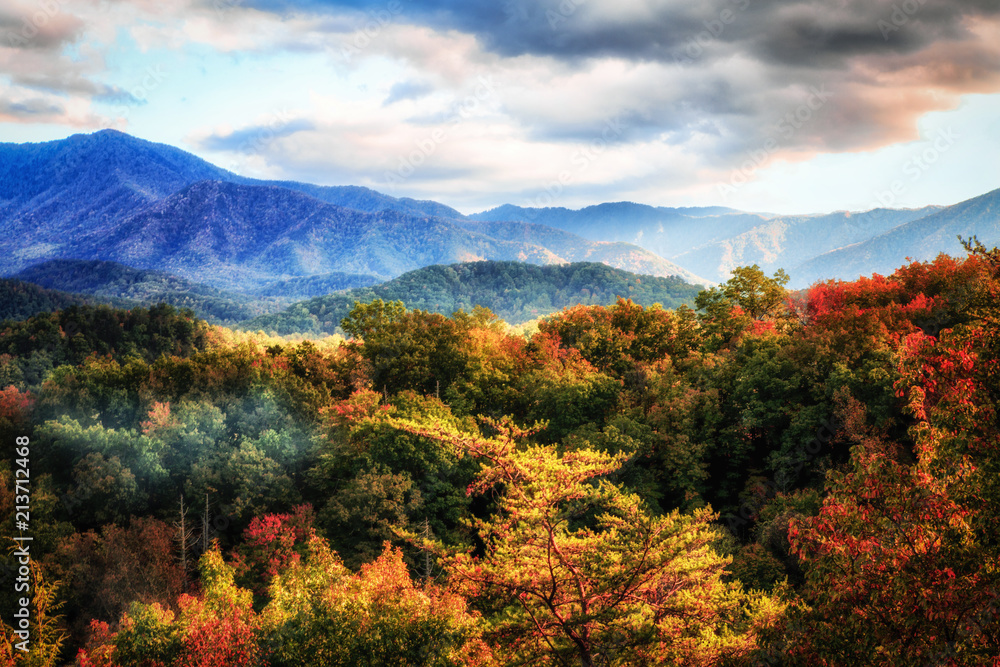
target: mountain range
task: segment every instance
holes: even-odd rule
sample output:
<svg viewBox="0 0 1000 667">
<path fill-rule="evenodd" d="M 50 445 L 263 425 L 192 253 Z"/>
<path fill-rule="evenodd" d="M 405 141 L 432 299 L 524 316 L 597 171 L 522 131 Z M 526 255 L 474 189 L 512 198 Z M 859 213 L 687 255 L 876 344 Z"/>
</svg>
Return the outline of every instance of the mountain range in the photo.
<svg viewBox="0 0 1000 667">
<path fill-rule="evenodd" d="M 629 202 L 607 203 L 576 210 L 561 208 L 528 208 L 506 205 L 469 216 L 482 221 L 521 220 L 554 227 L 594 240 L 634 243 L 654 252 L 696 274 L 714 281 L 724 281 L 736 266 L 756 264 L 769 273 L 781 268 L 791 276 L 791 287 L 804 288 L 817 281 L 829 279 L 852 279 L 875 272 L 890 273 L 909 258 L 927 261 L 942 253 L 963 254 L 957 237 L 976 235 L 989 246 L 1000 242 L 1000 189 L 986 194 L 952 206 L 931 206 L 915 209 L 874 209 L 862 212 L 840 211 L 822 215 L 775 215 L 763 213 L 747 213 L 721 207 L 689 208 L 654 207 Z"/>
<path fill-rule="evenodd" d="M 42 144 L 0 144 L 0 232 L 18 243 L 0 259 L 0 273 L 9 275 L 40 261 L 58 258 L 116 261 L 136 268 L 161 270 L 223 289 L 254 290 L 272 282 L 335 272 L 366 274 L 385 279 L 431 264 L 492 259 L 525 261 L 539 264 L 596 261 L 640 273 L 663 276 L 679 275 L 696 282 L 707 282 L 647 250 L 634 245 L 588 240 L 561 230 L 548 229 L 518 221 L 488 226 L 468 219 L 443 204 L 394 198 L 359 187 L 326 187 L 290 182 L 259 181 L 232 174 L 178 149 L 137 139 L 112 129 Z"/>
<path fill-rule="evenodd" d="M 236 175 L 172 146 L 152 143 L 111 129 L 44 143 L 0 144 L 0 233 L 12 241 L 0 260 L 0 274 L 9 276 L 49 259 L 107 260 L 138 269 L 158 271 L 247 297 L 308 298 L 341 289 L 368 286 L 428 265 L 485 260 L 519 261 L 542 265 L 594 261 L 639 274 L 680 277 L 688 282 L 706 285 L 725 280 L 735 266 L 757 264 L 769 273 L 783 267 L 796 289 L 830 278 L 849 279 L 874 272 L 888 273 L 909 259 L 929 260 L 941 252 L 962 253 L 957 237 L 976 235 L 987 245 L 1000 243 L 1000 189 L 951 206 L 795 215 L 744 212 L 722 206 L 673 208 L 625 202 L 605 203 L 580 209 L 519 207 L 509 204 L 468 216 L 440 202 L 396 198 L 359 186 L 323 186 L 291 181 L 263 181 Z"/>
</svg>

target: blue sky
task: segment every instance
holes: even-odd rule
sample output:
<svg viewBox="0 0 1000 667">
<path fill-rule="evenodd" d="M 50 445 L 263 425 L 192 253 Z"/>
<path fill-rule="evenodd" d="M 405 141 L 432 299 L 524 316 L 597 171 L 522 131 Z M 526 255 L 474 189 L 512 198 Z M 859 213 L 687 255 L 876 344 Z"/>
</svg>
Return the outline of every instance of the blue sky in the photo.
<svg viewBox="0 0 1000 667">
<path fill-rule="evenodd" d="M 505 203 L 578 207 L 603 201 L 629 200 L 668 206 L 713 205 L 785 213 L 953 203 L 1000 187 L 1000 4 L 993 0 L 712 0 L 700 2 L 669 0 L 382 0 L 345 2 L 244 0 L 16 0 L 0 7 L 0 142 L 45 141 L 113 126 L 145 139 L 177 145 L 221 166 L 252 176 L 368 186 L 394 195 L 436 199 L 469 213 Z"/>
</svg>

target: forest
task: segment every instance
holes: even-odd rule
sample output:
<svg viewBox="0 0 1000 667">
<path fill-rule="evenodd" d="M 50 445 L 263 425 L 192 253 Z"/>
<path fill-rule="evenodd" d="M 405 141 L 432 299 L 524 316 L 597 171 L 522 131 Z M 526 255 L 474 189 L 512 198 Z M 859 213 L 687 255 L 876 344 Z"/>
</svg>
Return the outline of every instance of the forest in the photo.
<svg viewBox="0 0 1000 667">
<path fill-rule="evenodd" d="M 519 325 L 574 305 L 611 305 L 621 295 L 641 305 L 659 304 L 668 308 L 691 304 L 701 289 L 675 276 L 667 277 L 634 274 L 596 262 L 580 262 L 552 265 L 540 265 L 510 261 L 476 261 L 449 265 L 435 265 L 411 271 L 379 285 L 357 288 L 338 294 L 327 294 L 293 304 L 279 313 L 259 316 L 239 324 L 239 328 L 285 334 L 333 335 L 343 333 L 340 325 L 356 302 L 401 301 L 409 308 L 449 315 L 458 310 L 470 311 L 477 305 L 485 307 L 509 324 Z"/>
<path fill-rule="evenodd" d="M 90 304 L 55 304 L 55 310 L 0 324 L 0 516 L 9 517 L 30 496 L 29 530 L 4 521 L 3 540 L 30 534 L 30 651 L 19 650 L 16 583 L 24 571 L 13 546 L 0 553 L 0 665 L 155 666 L 613 666 L 1000 665 L 1000 252 L 971 238 L 962 257 L 909 263 L 887 276 L 824 282 L 790 293 L 783 271 L 769 276 L 756 266 L 737 268 L 727 282 L 696 294 L 693 307 L 640 306 L 623 294 L 614 305 L 580 304 L 541 319 L 528 335 L 479 305 L 445 316 L 384 298 L 354 305 L 339 324 L 346 336 L 299 340 L 223 328 L 167 304 L 129 310 Z M 30 468 L 30 495 L 14 483 Z"/>
</svg>

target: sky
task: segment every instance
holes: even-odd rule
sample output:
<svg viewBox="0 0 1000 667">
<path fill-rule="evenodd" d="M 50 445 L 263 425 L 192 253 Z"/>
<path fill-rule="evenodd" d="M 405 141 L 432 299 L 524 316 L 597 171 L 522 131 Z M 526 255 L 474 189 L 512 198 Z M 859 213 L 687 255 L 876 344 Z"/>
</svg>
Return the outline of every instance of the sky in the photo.
<svg viewBox="0 0 1000 667">
<path fill-rule="evenodd" d="M 355 0 L 5 0 L 0 6 L 0 142 L 48 141 L 109 128 L 179 147 L 246 176 L 368 186 L 391 195 L 439 200 L 467 214 L 501 205 L 580 207 L 606 201 L 633 201 L 662 206 L 722 205 L 752 211 L 807 213 L 953 203 L 1000 188 L 1000 0 Z"/>
</svg>

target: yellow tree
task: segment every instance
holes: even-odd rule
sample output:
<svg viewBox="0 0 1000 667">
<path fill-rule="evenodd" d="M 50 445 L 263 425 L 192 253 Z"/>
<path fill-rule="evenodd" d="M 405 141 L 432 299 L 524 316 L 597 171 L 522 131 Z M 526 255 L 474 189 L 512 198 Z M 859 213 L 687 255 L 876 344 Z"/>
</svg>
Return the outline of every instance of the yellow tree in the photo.
<svg viewBox="0 0 1000 667">
<path fill-rule="evenodd" d="M 621 466 L 623 457 L 585 449 L 560 454 L 553 446 L 518 447 L 516 441 L 532 434 L 506 421 L 487 421 L 500 435 L 489 439 L 410 422 L 396 421 L 399 428 L 446 441 L 485 464 L 468 493 L 495 492 L 497 512 L 489 518 L 472 522 L 486 546 L 480 555 L 467 552 L 445 554 L 444 560 L 453 585 L 464 595 L 496 605 L 491 638 L 513 664 L 605 666 L 618 665 L 711 665 L 748 655 L 755 647 L 757 630 L 773 622 L 781 612 L 780 604 L 760 594 L 746 595 L 739 585 L 723 582 L 723 570 L 731 560 L 717 554 L 711 546 L 717 537 L 710 510 L 654 516 L 635 495 L 601 478 Z"/>
</svg>

